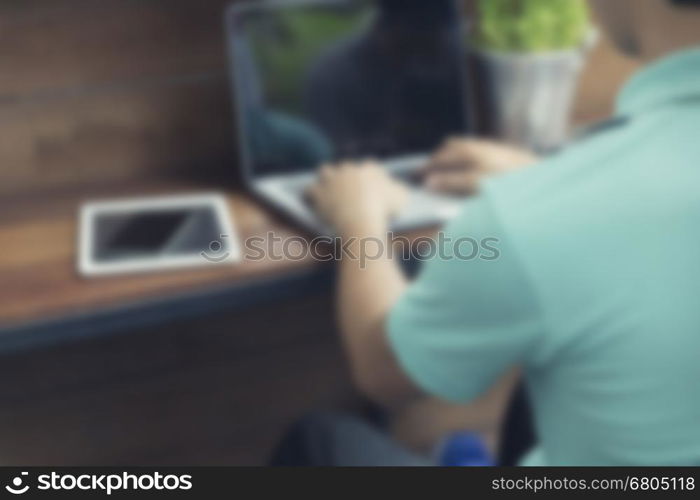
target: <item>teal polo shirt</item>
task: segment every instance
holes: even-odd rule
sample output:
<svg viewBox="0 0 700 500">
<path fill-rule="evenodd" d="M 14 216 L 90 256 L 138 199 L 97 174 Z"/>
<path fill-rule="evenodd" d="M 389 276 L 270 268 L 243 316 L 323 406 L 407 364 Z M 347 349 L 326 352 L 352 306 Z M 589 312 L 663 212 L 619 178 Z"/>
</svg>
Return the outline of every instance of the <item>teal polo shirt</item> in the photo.
<svg viewBox="0 0 700 500">
<path fill-rule="evenodd" d="M 523 463 L 531 465 L 700 465 L 700 48 L 678 53 L 643 70 L 628 83 L 618 99 L 619 126 L 606 129 L 529 168 L 484 182 L 479 196 L 467 201 L 461 214 L 444 229 L 447 238 L 497 239 L 498 259 L 489 250 L 470 260 L 468 251 L 455 245 L 427 262 L 416 280 L 391 311 L 386 326 L 393 351 L 406 373 L 426 392 L 456 402 L 467 402 L 483 392 L 511 366 L 521 365 L 531 397 L 539 443 Z"/>
</svg>

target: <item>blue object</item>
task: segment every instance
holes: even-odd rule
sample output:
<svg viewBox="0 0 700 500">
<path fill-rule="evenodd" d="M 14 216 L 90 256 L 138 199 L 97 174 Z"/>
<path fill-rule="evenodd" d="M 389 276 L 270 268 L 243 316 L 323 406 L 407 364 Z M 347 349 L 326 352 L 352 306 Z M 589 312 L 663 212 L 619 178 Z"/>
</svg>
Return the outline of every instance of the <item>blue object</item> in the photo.
<svg viewBox="0 0 700 500">
<path fill-rule="evenodd" d="M 437 460 L 440 466 L 455 467 L 495 466 L 495 462 L 483 440 L 478 434 L 471 432 L 457 432 L 447 436 L 437 451 Z"/>
</svg>

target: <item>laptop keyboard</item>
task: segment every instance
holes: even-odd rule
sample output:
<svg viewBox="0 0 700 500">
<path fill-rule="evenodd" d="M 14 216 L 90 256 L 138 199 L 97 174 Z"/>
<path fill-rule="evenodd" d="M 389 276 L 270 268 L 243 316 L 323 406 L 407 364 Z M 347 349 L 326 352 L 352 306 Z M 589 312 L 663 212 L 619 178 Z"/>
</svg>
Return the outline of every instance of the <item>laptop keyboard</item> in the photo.
<svg viewBox="0 0 700 500">
<path fill-rule="evenodd" d="M 419 168 L 425 164 L 426 156 L 413 156 L 400 159 L 388 161 L 385 165 L 393 177 L 405 183 L 410 187 L 415 188 L 421 188 L 423 181 L 423 177 Z M 293 176 L 286 178 L 282 184 L 284 190 L 290 194 L 302 200 L 305 205 L 313 209 L 313 203 L 307 191 L 309 187 L 316 180 L 315 174 Z"/>
</svg>

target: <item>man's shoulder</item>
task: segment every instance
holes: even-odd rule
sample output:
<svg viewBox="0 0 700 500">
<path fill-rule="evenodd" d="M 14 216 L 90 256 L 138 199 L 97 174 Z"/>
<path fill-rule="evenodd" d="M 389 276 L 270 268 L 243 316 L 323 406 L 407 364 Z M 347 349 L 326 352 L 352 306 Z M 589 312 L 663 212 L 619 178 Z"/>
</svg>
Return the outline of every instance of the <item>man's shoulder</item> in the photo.
<svg viewBox="0 0 700 500">
<path fill-rule="evenodd" d="M 695 140 L 694 119 L 698 117 L 698 110 L 668 110 L 615 124 L 573 143 L 568 147 L 536 164 L 504 176 L 486 180 L 480 189 L 508 233 L 546 244 L 552 238 L 570 237 L 577 238 L 600 230 L 602 226 L 616 224 L 622 219 L 635 220 L 652 211 L 666 210 L 673 211 L 679 203 L 683 203 L 687 186 L 700 183 L 700 169 L 697 164 L 700 153 L 700 141 Z M 665 189 L 660 193 L 659 184 L 663 180 Z"/>
<path fill-rule="evenodd" d="M 613 192 L 624 185 L 627 169 L 622 165 L 630 161 L 625 154 L 625 143 L 631 141 L 622 127 L 615 127 L 597 136 L 584 139 L 571 145 L 564 150 L 548 157 L 536 164 L 505 175 L 487 179 L 481 185 L 482 196 L 493 212 L 506 234 L 515 239 L 524 234 L 530 239 L 547 244 L 550 238 L 556 237 L 572 229 L 572 220 L 579 226 L 595 219 L 595 212 L 604 211 L 606 203 L 615 203 Z"/>
</svg>

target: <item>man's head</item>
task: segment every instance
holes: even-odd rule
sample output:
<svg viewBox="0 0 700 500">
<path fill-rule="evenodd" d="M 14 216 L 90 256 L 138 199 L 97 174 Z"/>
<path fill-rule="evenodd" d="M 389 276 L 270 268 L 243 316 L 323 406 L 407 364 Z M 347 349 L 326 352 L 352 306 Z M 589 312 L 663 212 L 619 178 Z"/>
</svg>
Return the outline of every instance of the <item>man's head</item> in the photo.
<svg viewBox="0 0 700 500">
<path fill-rule="evenodd" d="M 590 0 L 599 21 L 619 48 L 628 54 L 646 59 L 653 59 L 675 50 L 700 44 L 700 0 Z"/>
</svg>

